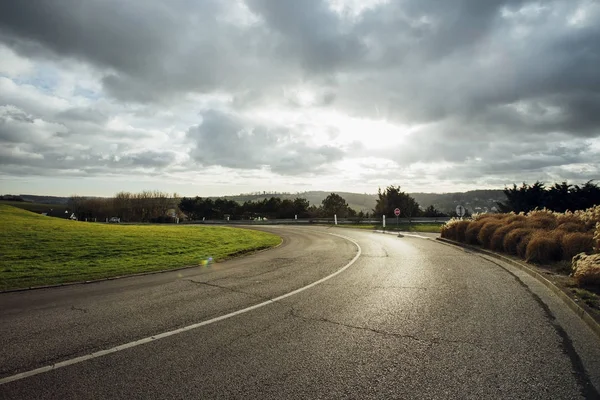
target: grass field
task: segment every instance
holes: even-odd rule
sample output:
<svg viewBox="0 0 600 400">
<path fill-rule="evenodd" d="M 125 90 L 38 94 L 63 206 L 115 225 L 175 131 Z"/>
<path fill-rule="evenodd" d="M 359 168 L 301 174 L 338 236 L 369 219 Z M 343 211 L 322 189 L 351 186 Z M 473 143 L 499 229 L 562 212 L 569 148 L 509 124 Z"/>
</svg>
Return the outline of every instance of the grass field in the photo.
<svg viewBox="0 0 600 400">
<path fill-rule="evenodd" d="M 256 250 L 272 247 L 280 243 L 280 237 L 268 233 L 234 228 L 203 226 L 171 225 L 167 226 L 147 225 L 112 225 L 64 220 L 40 215 L 0 203 L 0 290 L 89 280 L 137 273 L 170 269 L 187 266 L 200 265 L 211 256 L 214 261 Z"/>
<path fill-rule="evenodd" d="M 397 227 L 393 224 L 387 226 L 385 230 L 394 231 L 414 232 L 433 233 L 440 233 L 443 223 L 422 223 L 408 224 L 404 223 L 406 224 L 401 224 Z M 359 229 L 374 230 L 379 230 L 383 229 L 382 225 L 364 224 L 341 224 L 337 227 L 342 227 Z"/>
</svg>

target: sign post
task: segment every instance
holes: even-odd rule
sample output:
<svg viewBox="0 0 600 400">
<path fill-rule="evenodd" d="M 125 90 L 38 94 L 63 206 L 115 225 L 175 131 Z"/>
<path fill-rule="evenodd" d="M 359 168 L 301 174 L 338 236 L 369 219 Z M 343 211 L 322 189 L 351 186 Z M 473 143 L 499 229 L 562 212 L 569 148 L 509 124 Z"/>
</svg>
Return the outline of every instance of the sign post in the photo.
<svg viewBox="0 0 600 400">
<path fill-rule="evenodd" d="M 385 231 L 386 223 L 386 218 L 384 214 L 383 216 L 383 228 Z"/>
<path fill-rule="evenodd" d="M 458 205 L 456 208 L 456 214 L 461 218 L 465 215 L 466 211 L 465 207 L 461 205 Z"/>
<path fill-rule="evenodd" d="M 337 225 L 338 223 L 337 218 L 337 214 L 334 214 L 334 225 Z"/>
<path fill-rule="evenodd" d="M 399 218 L 401 211 L 399 208 L 395 208 L 394 213 L 396 217 L 397 227 L 398 230 L 399 228 Z"/>
</svg>

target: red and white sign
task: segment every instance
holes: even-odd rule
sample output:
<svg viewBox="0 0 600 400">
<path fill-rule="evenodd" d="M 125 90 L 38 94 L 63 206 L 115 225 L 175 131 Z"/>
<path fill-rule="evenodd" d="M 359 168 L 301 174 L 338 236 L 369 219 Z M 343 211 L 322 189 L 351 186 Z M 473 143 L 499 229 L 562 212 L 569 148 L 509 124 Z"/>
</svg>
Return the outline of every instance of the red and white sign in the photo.
<svg viewBox="0 0 600 400">
<path fill-rule="evenodd" d="M 399 216 L 401 212 L 399 208 L 395 208 L 394 212 L 395 216 L 399 217 L 397 216 Z"/>
</svg>

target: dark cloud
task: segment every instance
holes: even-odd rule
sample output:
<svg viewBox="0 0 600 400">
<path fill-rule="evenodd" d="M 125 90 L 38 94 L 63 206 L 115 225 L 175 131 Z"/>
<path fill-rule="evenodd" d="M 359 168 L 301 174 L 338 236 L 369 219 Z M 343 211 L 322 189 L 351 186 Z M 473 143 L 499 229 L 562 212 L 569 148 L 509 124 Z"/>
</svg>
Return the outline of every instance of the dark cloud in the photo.
<svg viewBox="0 0 600 400">
<path fill-rule="evenodd" d="M 343 21 L 329 8 L 327 3 L 321 0 L 292 1 L 262 0 L 248 0 L 247 3 L 251 10 L 262 18 L 267 28 L 273 34 L 272 39 L 277 44 L 275 48 L 279 57 L 298 60 L 306 71 L 314 73 L 330 73 L 337 70 L 346 68 L 357 60 L 363 58 L 366 48 L 361 41 L 361 38 L 349 29 L 346 31 Z"/>
<path fill-rule="evenodd" d="M 134 3 L 111 0 L 92 0 L 82 3 L 75 0 L 60 0 L 51 4 L 42 0 L 27 2 L 1 2 L 0 7 L 0 39 L 20 52 L 33 56 L 52 57 L 69 57 L 90 63 L 106 73 L 103 82 L 106 90 L 118 99 L 148 102 L 159 102 L 172 99 L 175 94 L 191 91 L 209 92 L 227 87 L 243 87 L 248 74 L 260 72 L 260 65 L 253 63 L 254 53 L 260 53 L 261 40 L 260 31 L 249 36 L 234 24 L 222 22 L 232 6 L 215 0 L 192 1 L 178 0 L 167 3 L 155 0 Z"/>
<path fill-rule="evenodd" d="M 171 12 L 171 8 L 160 2 L 146 2 L 142 8 L 131 7 L 132 3 L 126 3 L 118 1 L 92 1 L 80 2 L 72 0 L 60 0 L 51 3 L 43 0 L 33 0 L 26 2 L 3 2 L 0 6 L 0 21 L 1 31 L 6 35 L 13 38 L 13 44 L 18 47 L 27 45 L 28 41 L 36 42 L 61 56 L 71 56 L 85 59 L 103 66 L 129 72 L 138 72 L 144 69 L 144 60 L 159 58 L 169 46 L 169 37 L 163 33 L 177 30 L 177 16 Z"/>
<path fill-rule="evenodd" d="M 82 122 L 88 122 L 100 124 L 105 122 L 108 120 L 108 116 L 101 112 L 97 110 L 90 108 L 71 108 L 64 111 L 59 112 L 56 116 L 58 119 Z"/>
<path fill-rule="evenodd" d="M 277 127 L 273 128 L 261 125 L 237 116 L 213 110 L 203 114 L 203 120 L 202 124 L 189 130 L 187 135 L 196 148 L 192 152 L 192 157 L 201 164 L 208 166 L 217 165 L 231 168 L 248 169 L 259 169 L 267 166 L 271 171 L 282 174 L 299 174 L 319 171 L 328 164 L 341 160 L 344 156 L 344 152 L 340 149 L 329 146 L 314 145 L 306 143 L 302 133 L 293 129 Z"/>
</svg>

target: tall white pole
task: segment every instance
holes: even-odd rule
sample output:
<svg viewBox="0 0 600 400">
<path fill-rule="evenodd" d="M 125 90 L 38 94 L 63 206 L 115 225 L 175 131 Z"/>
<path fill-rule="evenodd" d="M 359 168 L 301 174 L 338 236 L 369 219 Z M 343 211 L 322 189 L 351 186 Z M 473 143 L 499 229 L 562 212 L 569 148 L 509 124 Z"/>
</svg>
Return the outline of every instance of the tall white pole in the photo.
<svg viewBox="0 0 600 400">
<path fill-rule="evenodd" d="M 338 223 L 337 219 L 337 215 L 335 213 L 334 216 L 334 224 L 337 225 Z"/>
<path fill-rule="evenodd" d="M 386 217 L 387 216 L 383 215 L 383 228 L 387 227 L 386 226 Z"/>
</svg>

